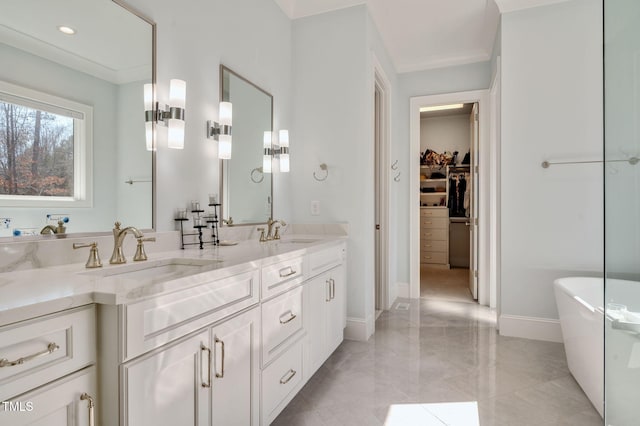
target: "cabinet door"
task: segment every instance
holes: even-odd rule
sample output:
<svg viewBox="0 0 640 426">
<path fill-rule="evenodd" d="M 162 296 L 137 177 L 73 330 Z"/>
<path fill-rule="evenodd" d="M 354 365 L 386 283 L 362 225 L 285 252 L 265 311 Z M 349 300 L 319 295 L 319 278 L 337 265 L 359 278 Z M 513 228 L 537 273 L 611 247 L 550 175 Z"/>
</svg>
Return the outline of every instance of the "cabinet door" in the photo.
<svg viewBox="0 0 640 426">
<path fill-rule="evenodd" d="M 96 403 L 96 376 L 94 367 L 90 367 L 82 371 L 56 381 L 37 390 L 3 402 L 0 406 L 0 424 L 16 426 L 28 425 L 33 426 L 89 426 L 89 418 L 90 412 L 88 400 L 81 400 L 81 396 L 85 393 L 91 396 Z M 95 405 L 93 410 L 99 409 Z M 94 411 L 92 415 L 97 415 Z"/>
<path fill-rule="evenodd" d="M 326 359 L 328 354 L 326 347 L 327 335 L 326 330 L 327 326 L 326 321 L 328 305 L 330 301 L 330 288 L 329 275 L 324 273 L 308 281 L 304 286 L 305 298 L 304 296 L 305 304 L 304 308 L 305 316 L 305 328 L 307 332 L 306 357 L 308 367 L 304 369 L 307 375 L 307 379 L 316 372 Z"/>
<path fill-rule="evenodd" d="M 213 347 L 212 380 L 212 426 L 246 426 L 259 424 L 259 335 L 260 313 L 259 308 L 254 308 L 211 329 L 211 339 Z"/>
<path fill-rule="evenodd" d="M 125 426 L 153 425 L 158 426 L 168 426 L 209 425 L 209 402 L 211 386 L 209 332 L 206 331 L 176 343 L 163 350 L 138 359 L 122 366 L 122 374 L 121 381 Z"/>
<path fill-rule="evenodd" d="M 344 337 L 344 330 L 346 318 L 345 314 L 346 290 L 345 267 L 341 265 L 329 271 L 330 301 L 327 306 L 328 306 L 326 321 L 326 331 L 327 335 L 326 346 L 326 358 L 340 345 Z"/>
</svg>

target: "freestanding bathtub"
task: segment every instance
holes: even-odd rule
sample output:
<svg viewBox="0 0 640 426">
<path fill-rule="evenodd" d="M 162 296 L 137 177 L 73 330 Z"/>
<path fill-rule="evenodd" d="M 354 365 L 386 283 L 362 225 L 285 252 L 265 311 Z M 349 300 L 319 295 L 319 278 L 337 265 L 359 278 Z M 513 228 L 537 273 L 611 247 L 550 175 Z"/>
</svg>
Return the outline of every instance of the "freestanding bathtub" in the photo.
<svg viewBox="0 0 640 426">
<path fill-rule="evenodd" d="M 572 277 L 557 279 L 554 283 L 555 292 L 567 359 L 569 369 L 600 415 L 604 417 L 604 390 L 606 385 L 606 418 L 607 424 L 615 426 L 637 424 L 640 416 L 640 389 L 638 385 L 640 381 L 640 282 L 611 279 L 606 280 L 607 291 L 606 314 L 603 307 L 605 303 L 604 282 L 602 278 Z"/>
<path fill-rule="evenodd" d="M 572 277 L 558 279 L 554 281 L 555 296 L 559 314 L 568 366 L 570 371 L 598 412 L 603 416 L 604 396 L 604 312 L 602 307 L 604 299 L 604 284 L 602 278 Z"/>
</svg>

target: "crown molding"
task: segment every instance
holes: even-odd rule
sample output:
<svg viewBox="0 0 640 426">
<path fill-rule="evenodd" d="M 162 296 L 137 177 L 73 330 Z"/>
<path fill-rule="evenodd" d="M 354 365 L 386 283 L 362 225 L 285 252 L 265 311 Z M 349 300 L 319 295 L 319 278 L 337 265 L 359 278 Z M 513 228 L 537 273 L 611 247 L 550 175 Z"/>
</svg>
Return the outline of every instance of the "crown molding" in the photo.
<svg viewBox="0 0 640 426">
<path fill-rule="evenodd" d="M 565 2 L 570 0 L 494 0 L 498 7 L 500 13 L 507 13 L 525 9 L 555 4 Z"/>
</svg>

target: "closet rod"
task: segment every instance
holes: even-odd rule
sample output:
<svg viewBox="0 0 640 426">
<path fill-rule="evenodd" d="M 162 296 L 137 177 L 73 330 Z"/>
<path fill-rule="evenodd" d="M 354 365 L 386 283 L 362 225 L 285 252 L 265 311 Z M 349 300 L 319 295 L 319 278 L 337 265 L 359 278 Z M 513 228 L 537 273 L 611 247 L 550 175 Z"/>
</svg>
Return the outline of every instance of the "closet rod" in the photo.
<svg viewBox="0 0 640 426">
<path fill-rule="evenodd" d="M 589 164 L 602 163 L 627 162 L 631 165 L 636 165 L 640 160 L 638 157 L 630 157 L 629 159 L 607 160 L 580 161 L 556 162 L 543 161 L 541 164 L 542 168 L 548 168 L 552 165 L 557 165 L 580 164 Z"/>
</svg>

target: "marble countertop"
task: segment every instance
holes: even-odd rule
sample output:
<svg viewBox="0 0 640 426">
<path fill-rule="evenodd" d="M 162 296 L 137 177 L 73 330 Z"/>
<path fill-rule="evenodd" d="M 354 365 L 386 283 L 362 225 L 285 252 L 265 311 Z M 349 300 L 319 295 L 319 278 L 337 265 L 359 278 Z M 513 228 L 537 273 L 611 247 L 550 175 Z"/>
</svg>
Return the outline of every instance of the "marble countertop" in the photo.
<svg viewBox="0 0 640 426">
<path fill-rule="evenodd" d="M 291 235 L 285 239 L 263 243 L 253 240 L 238 241 L 238 245 L 210 247 L 200 250 L 195 248 L 167 251 L 150 254 L 146 262 L 131 262 L 121 265 L 111 265 L 103 258 L 103 268 L 87 269 L 83 263 L 78 263 L 0 273 L 0 290 L 4 296 L 0 300 L 0 326 L 90 303 L 111 304 L 127 304 L 194 286 L 276 261 L 314 251 L 344 240 L 343 236 L 313 235 Z M 156 277 L 126 273 L 136 270 L 177 263 L 179 267 L 174 271 L 167 267 L 167 272 Z"/>
</svg>

